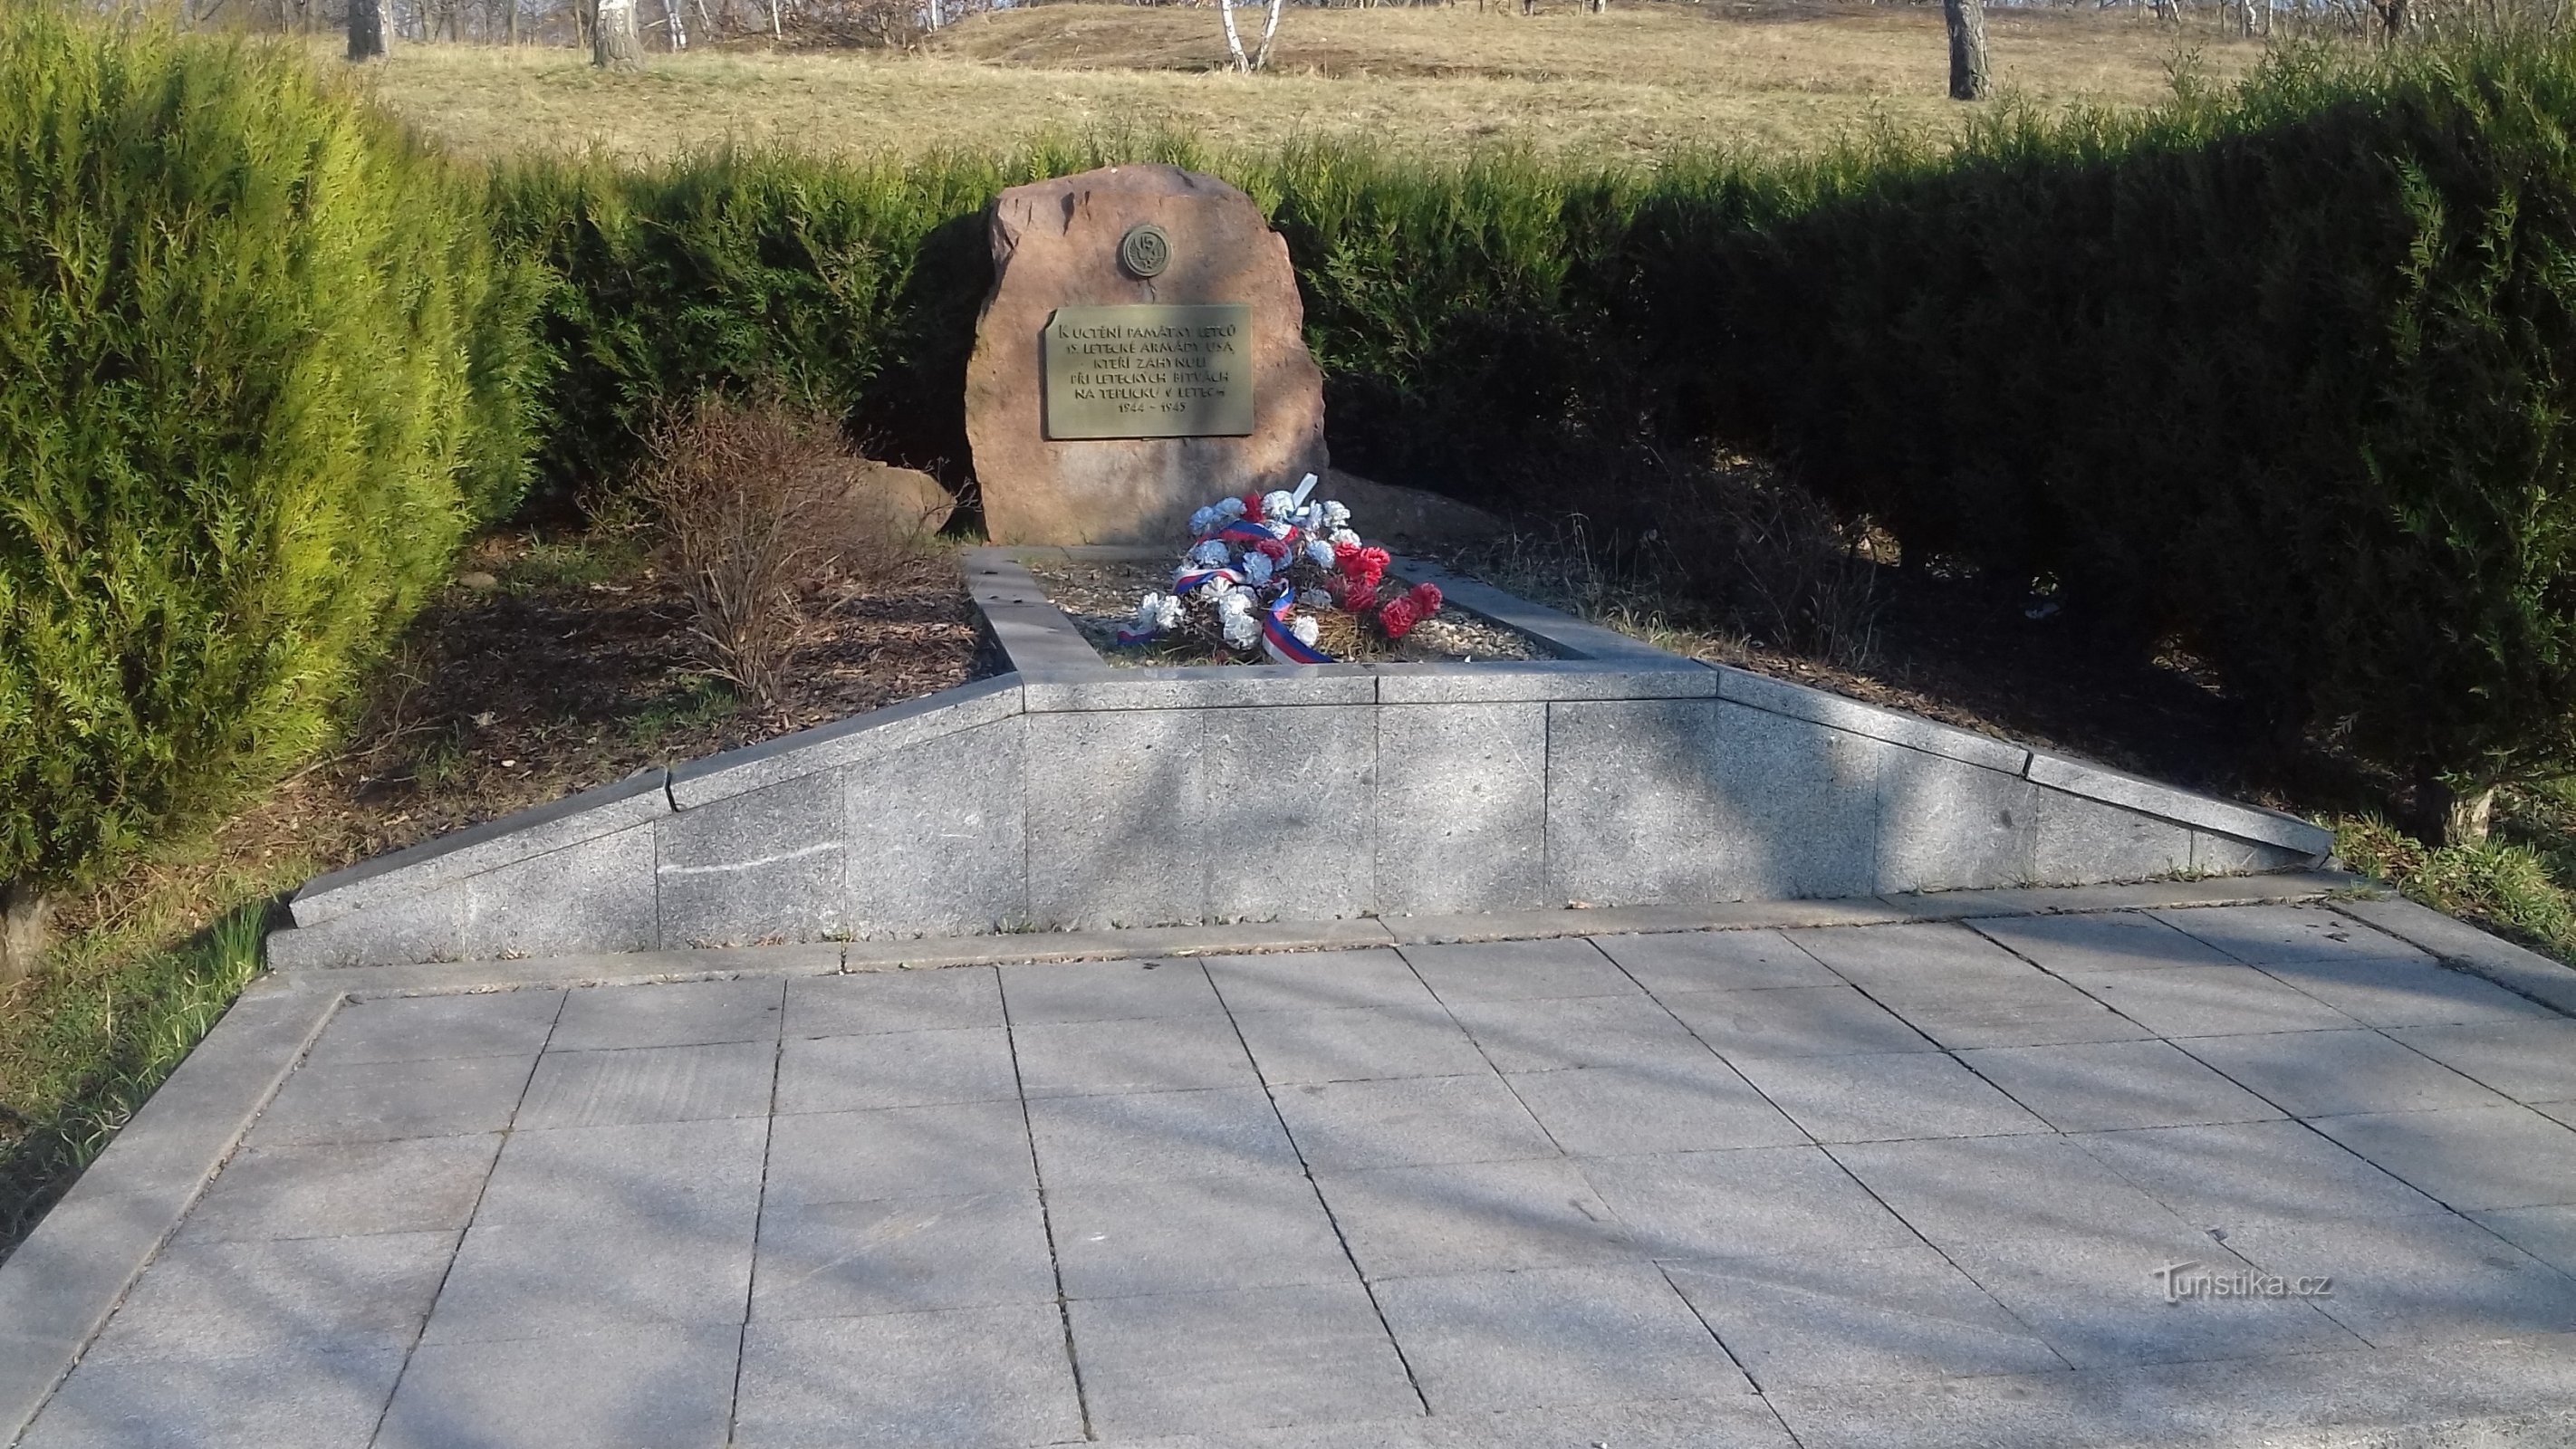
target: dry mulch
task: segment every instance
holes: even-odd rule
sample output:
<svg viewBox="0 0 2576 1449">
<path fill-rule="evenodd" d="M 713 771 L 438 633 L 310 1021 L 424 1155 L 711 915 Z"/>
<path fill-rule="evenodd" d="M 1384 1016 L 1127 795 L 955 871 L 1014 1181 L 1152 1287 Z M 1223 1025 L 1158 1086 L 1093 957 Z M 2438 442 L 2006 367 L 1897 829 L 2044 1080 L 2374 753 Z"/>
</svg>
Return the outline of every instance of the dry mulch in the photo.
<svg viewBox="0 0 2576 1449">
<path fill-rule="evenodd" d="M 839 578 L 804 599 L 810 626 L 793 659 L 787 696 L 771 708 L 744 701 L 705 671 L 694 644 L 691 608 L 673 583 L 623 540 L 498 537 L 481 540 L 460 563 L 458 577 L 418 618 L 390 663 L 360 726 L 340 752 L 312 766 L 224 829 L 227 856 L 312 853 L 318 869 L 334 868 L 659 766 L 735 748 L 945 689 L 991 672 L 953 552 L 942 549 L 894 561 L 864 578 Z"/>
</svg>

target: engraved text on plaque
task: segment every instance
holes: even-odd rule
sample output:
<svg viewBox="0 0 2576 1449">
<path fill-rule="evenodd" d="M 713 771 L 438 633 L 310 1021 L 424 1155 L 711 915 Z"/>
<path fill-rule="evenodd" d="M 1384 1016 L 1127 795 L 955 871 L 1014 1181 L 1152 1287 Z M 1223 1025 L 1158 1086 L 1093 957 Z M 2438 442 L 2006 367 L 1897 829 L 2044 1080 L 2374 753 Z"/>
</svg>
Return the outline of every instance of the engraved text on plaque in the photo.
<svg viewBox="0 0 2576 1449">
<path fill-rule="evenodd" d="M 1255 430 L 1250 307 L 1247 303 L 1119 305 L 1057 308 L 1050 317 L 1042 341 L 1045 381 L 1044 435 L 1051 440 L 1250 435 Z"/>
</svg>

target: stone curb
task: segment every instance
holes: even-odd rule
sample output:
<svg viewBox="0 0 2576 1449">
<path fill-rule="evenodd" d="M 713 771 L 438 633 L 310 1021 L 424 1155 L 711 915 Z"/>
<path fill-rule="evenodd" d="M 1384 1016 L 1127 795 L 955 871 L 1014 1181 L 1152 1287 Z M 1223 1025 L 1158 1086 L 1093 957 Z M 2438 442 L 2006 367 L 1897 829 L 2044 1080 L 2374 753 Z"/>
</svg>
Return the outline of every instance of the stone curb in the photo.
<svg viewBox="0 0 2576 1449">
<path fill-rule="evenodd" d="M 672 811 L 665 770 L 650 769 L 621 780 L 367 860 L 309 881 L 296 892 L 289 905 L 299 927 L 317 924 L 393 899 L 421 893 L 465 876 L 607 835 Z"/>
<path fill-rule="evenodd" d="M 1179 958 L 1576 937 L 1937 922 L 1999 917 L 2311 901 L 2355 886 L 2361 879 L 2338 871 L 2309 870 L 2250 877 L 1684 906 L 1648 906 L 1010 934 L 914 940 L 586 954 L 424 965 L 321 968 L 305 974 L 314 987 L 353 999 L 398 995 L 615 985 L 764 976 L 800 976 L 1164 957 Z"/>
<path fill-rule="evenodd" d="M 2470 972 L 2563 1013 L 2576 1016 L 2576 969 L 2539 953 L 2501 939 L 2422 904 L 2391 894 L 2382 897 L 2340 899 L 2332 903 L 2336 910 L 2415 945 L 2452 966 Z"/>
<path fill-rule="evenodd" d="M 2068 793 L 2234 836 L 2321 857 L 2332 850 L 2332 832 L 2297 817 L 2184 790 L 2146 778 L 2050 754 L 2032 752 L 2026 773 L 2033 782 Z"/>
<path fill-rule="evenodd" d="M 0 1444 L 15 1442 L 96 1333 L 344 999 L 337 991 L 287 985 L 273 976 L 252 985 L 143 1106 L 0 1268 Z"/>
</svg>

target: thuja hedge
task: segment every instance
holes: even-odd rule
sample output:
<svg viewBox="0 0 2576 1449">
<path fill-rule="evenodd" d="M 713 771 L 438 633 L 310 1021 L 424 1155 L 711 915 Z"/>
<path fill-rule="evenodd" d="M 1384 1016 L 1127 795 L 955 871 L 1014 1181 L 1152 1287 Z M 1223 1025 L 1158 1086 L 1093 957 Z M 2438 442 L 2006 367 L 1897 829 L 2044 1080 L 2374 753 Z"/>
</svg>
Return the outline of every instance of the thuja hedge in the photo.
<svg viewBox="0 0 2576 1449">
<path fill-rule="evenodd" d="M 286 48 L 185 38 L 152 24 L 107 25 L 30 0 L 0 6 L 0 890 L 12 903 L 93 877 L 173 825 L 221 807 L 318 746 L 357 676 L 444 572 L 465 529 L 514 508 L 527 474 L 535 274 L 494 247 L 480 181 L 455 175 Z"/>
<path fill-rule="evenodd" d="M 2018 576 L 2054 574 L 2094 607 L 2185 638 L 2282 731 L 2329 731 L 2457 800 L 2502 780 L 2576 768 L 2576 206 L 2576 50 L 2559 41 L 2344 62 L 2321 52 L 2287 52 L 2233 95 L 2198 95 L 2143 119 L 2005 117 L 1957 155 L 1815 171 L 1800 202 L 1708 240 L 1705 267 L 1644 267 L 1659 327 L 1723 331 L 1726 357 L 1710 370 L 1726 413 L 1761 429 L 1845 510 L 1886 521 L 1910 549 L 1951 555 Z"/>
<path fill-rule="evenodd" d="M 1002 185 L 1118 159 L 1168 159 L 1223 173 L 1254 195 L 1289 241 L 1326 385 L 1338 459 L 1475 498 L 1614 511 L 1652 523 L 1656 456 L 1722 436 L 1774 451 L 1845 511 L 1891 527 L 1913 558 L 1939 554 L 2015 578 L 2054 576 L 2081 602 L 2204 653 L 2283 736 L 2329 729 L 2390 764 L 2458 787 L 2576 767 L 2576 518 L 2567 453 L 2576 406 L 2576 50 L 2547 43 L 2358 58 L 2285 51 L 2238 91 L 2192 93 L 2145 117 L 2002 115 L 1954 150 L 1875 139 L 1811 161 L 1765 165 L 1686 155 L 1651 173 L 1568 170 L 1505 154 L 1447 166 L 1347 144 L 1227 157 L 1168 140 L 866 164 L 733 155 L 640 172 L 538 164 L 499 183 L 505 234 L 544 253 L 558 278 L 545 323 L 558 374 L 547 464 L 557 481 L 600 476 L 627 455 L 642 415 L 701 386 L 782 386 L 848 411 L 855 431 L 894 456 L 965 476 L 958 384 L 989 267 L 978 209 Z"/>
</svg>

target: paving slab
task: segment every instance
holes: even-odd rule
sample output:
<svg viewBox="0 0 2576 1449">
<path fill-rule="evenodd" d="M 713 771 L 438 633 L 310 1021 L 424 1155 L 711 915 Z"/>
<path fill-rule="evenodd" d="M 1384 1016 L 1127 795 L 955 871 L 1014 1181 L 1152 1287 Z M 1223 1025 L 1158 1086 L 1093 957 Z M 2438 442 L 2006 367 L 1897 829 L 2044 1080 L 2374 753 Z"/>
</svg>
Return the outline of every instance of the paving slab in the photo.
<svg viewBox="0 0 2576 1449">
<path fill-rule="evenodd" d="M 774 1041 L 779 1037 L 785 982 L 781 979 L 750 979 L 660 983 L 637 987 L 592 987 L 568 992 L 549 1047 L 557 1051 L 700 1045 L 709 1043 Z"/>
<path fill-rule="evenodd" d="M 1872 988 L 1878 999 L 1939 1045 L 1954 1050 L 1994 1047 L 2137 1040 L 2155 1035 L 2150 1029 L 2060 980 L 2036 977 L 1994 981 L 1977 980 L 1926 987 L 1896 984 Z"/>
<path fill-rule="evenodd" d="M 2369 1026 L 2396 1027 L 2527 1021 L 2565 1021 L 2556 1012 L 2471 974 L 2423 960 L 2355 957 L 2273 964 L 2264 968 L 2272 975 Z"/>
<path fill-rule="evenodd" d="M 857 1036 L 786 1039 L 778 1053 L 776 1109 L 782 1113 L 828 1112 L 1015 1099 L 1020 1094 L 1008 1030 L 1001 1028 L 964 1028 Z"/>
<path fill-rule="evenodd" d="M 1901 1246 L 1919 1241 L 1915 1234 L 1825 1151 L 1812 1145 L 1725 1151 L 1696 1151 L 1587 1159 L 1579 1164 L 1583 1176 L 1615 1213 L 1641 1251 L 1662 1261 L 1733 1258 L 1753 1254 L 1798 1254 Z"/>
<path fill-rule="evenodd" d="M 1049 1187 L 1207 1175 L 1299 1172 L 1302 1166 L 1267 1092 L 1257 1089 L 1212 1090 L 1043 1099 L 1029 1102 L 1027 1109 L 1041 1180 Z"/>
<path fill-rule="evenodd" d="M 589 1226 L 610 1233 L 643 1219 L 685 1218 L 713 1226 L 747 1224 L 759 1210 L 770 1125 L 766 1118 L 744 1117 L 519 1131 L 510 1137 L 472 1214 L 477 1225 L 528 1223 Z"/>
<path fill-rule="evenodd" d="M 1794 942 L 1793 937 L 1774 929 L 1735 931 L 1696 931 L 1597 938 L 1601 949 L 1645 989 L 1658 995 L 1704 991 L 1840 985 L 1843 979 Z"/>
<path fill-rule="evenodd" d="M 503 1139 L 497 1132 L 470 1135 L 245 1149 L 233 1158 L 184 1219 L 176 1237 L 181 1242 L 306 1238 L 413 1232 L 461 1232 L 471 1218 Z"/>
<path fill-rule="evenodd" d="M 631 1222 L 617 1232 L 602 1232 L 583 1224 L 478 1224 L 464 1235 L 423 1335 L 423 1343 L 499 1342 L 612 1331 L 650 1324 L 740 1324 L 750 1286 L 754 1223 L 712 1223 L 694 1215 Z"/>
<path fill-rule="evenodd" d="M 2169 1038 L 2351 1029 L 2363 1024 L 2330 1005 L 2250 966 L 2221 965 L 2087 973 L 2072 978 L 2079 988 L 2155 1034 Z"/>
<path fill-rule="evenodd" d="M 1067 1352 L 1063 1318 L 1053 1304 L 813 1320 L 755 1321 L 742 1330 L 741 1376 L 736 1395 L 734 1443 L 744 1449 L 916 1449 L 923 1445 L 1032 1446 L 1080 1440 L 1084 1433 L 1082 1407 Z"/>
<path fill-rule="evenodd" d="M 610 1333 L 556 1335 L 537 1340 L 423 1345 L 414 1353 L 374 1442 L 376 1449 L 693 1449 L 723 1442 L 731 1415 L 741 1328 L 733 1325 L 638 1325 Z"/>
<path fill-rule="evenodd" d="M 1654 1265 L 1635 1263 L 1591 1267 L 1478 1272 L 1391 1280 L 1378 1285 L 1376 1301 L 1434 1415 L 1498 1408 L 1712 1395 L 1749 1388 L 1746 1378 L 1702 1321 Z"/>
<path fill-rule="evenodd" d="M 2076 1133 L 2122 1129 L 2245 1122 L 2283 1117 L 2284 1113 L 2167 1042 L 2150 1040 L 2051 1046 L 2007 1047 L 1962 1052 L 1958 1059 L 2061 1132 Z"/>
<path fill-rule="evenodd" d="M 2534 1257 L 2566 1273 L 2576 1274 L 2576 1205 L 2555 1205 L 2538 1207 L 2482 1211 L 2466 1214 L 2470 1219 Z"/>
<path fill-rule="evenodd" d="M 1661 1059 L 1510 1076 L 1508 1082 L 1562 1151 L 1578 1156 L 1610 1155 L 1803 1144 L 1810 1135 L 1749 1085 L 1735 1069 L 1704 1052 L 1696 1057 Z"/>
<path fill-rule="evenodd" d="M 1120 960 L 1005 966 L 999 975 L 1010 1022 L 1015 1026 L 1151 1018 L 1222 1013 L 1225 1009 L 1201 965 L 1194 960 Z"/>
<path fill-rule="evenodd" d="M 1065 1296 L 1078 1299 L 1357 1282 L 1357 1273 L 1312 1183 L 1300 1176 L 1266 1175 L 1196 1177 L 1057 1188 L 1047 1201 Z"/>
<path fill-rule="evenodd" d="M 1082 1383 L 1092 1425 L 1106 1437 L 1192 1432 L 1217 1436 L 1262 1427 L 1385 1417 L 1422 1405 L 1369 1294 L 1358 1283 L 1087 1300 L 1066 1309 L 1081 1358 Z"/>
<path fill-rule="evenodd" d="M 1830 1145 L 1829 1152 L 1876 1196 L 1930 1242 L 1945 1250 L 1996 1242 L 2123 1235 L 2164 1238 L 2188 1235 L 2187 1225 L 2156 1200 L 2061 1135 L 2036 1135 Z"/>
<path fill-rule="evenodd" d="M 148 1365 L 99 1365 L 75 1371 L 20 1442 L 24 1449 L 119 1449 L 140 1445 L 256 1445 L 263 1449 L 342 1449 L 368 1443 L 405 1364 L 402 1348 L 379 1348 L 356 1351 L 324 1351 L 281 1358 L 235 1354 L 155 1360 Z"/>
<path fill-rule="evenodd" d="M 1037 1185 L 1025 1111 L 1016 1100 L 844 1112 L 785 1115 L 771 1121 L 764 1192 L 768 1204 L 859 1201 L 916 1194 L 959 1196 L 1033 1190 Z"/>
<path fill-rule="evenodd" d="M 385 1141 L 406 1138 L 455 1136 L 501 1131 L 511 1125 L 537 1059 L 529 1056 L 479 1057 L 299 1067 L 252 1125 L 246 1142 L 253 1147 Z"/>
<path fill-rule="evenodd" d="M 2165 909 L 2152 912 L 2160 919 L 2247 964 L 2258 965 L 2369 958 L 2430 962 L 2429 954 L 2402 939 L 2319 904 L 2260 904 L 2186 909 Z"/>
<path fill-rule="evenodd" d="M 1538 1159 L 1315 1174 L 1315 1180 L 1361 1272 L 1372 1279 L 1426 1274 L 1576 1265 L 1637 1259 L 1642 1253 L 1631 1234 L 1570 1160 Z"/>
<path fill-rule="evenodd" d="M 529 1057 L 545 1047 L 565 998 L 561 991 L 523 990 L 439 996 L 397 997 L 353 1002 L 343 1007 L 316 1041 L 308 1057 L 308 1065 L 341 1065 L 481 1056 Z"/>
<path fill-rule="evenodd" d="M 1888 987 L 1920 991 L 1938 986 L 2041 978 L 2040 970 L 1965 925 L 1946 923 L 1924 923 L 1871 927 L 1836 927 L 1790 933 L 1791 939 L 1846 980 L 1871 989 Z"/>
<path fill-rule="evenodd" d="M 1910 1237 L 1881 1246 L 1819 1253 L 1760 1254 L 1741 1252 L 1665 1266 L 1671 1281 L 1765 1393 L 1801 1384 L 1854 1384 L 2054 1370 L 2066 1362 L 1942 1254 Z"/>
<path fill-rule="evenodd" d="M 1939 1045 L 1900 1017 L 1850 986 L 1685 993 L 1665 999 L 1666 1007 L 1709 1046 L 1730 1059 L 1746 1057 L 1798 1057 L 1939 1051 Z"/>
<path fill-rule="evenodd" d="M 1034 1191 L 948 1197 L 908 1196 L 857 1201 L 776 1205 L 762 1211 L 750 1300 L 753 1319 L 825 1318 L 1054 1302 L 1057 1283 L 1043 1214 Z"/>
<path fill-rule="evenodd" d="M 1861 1142 L 2047 1132 L 2048 1124 L 1949 1055 L 1908 1053 L 1859 1056 L 1744 1059 L 1737 1065 L 1756 1088 L 1807 1133 L 1824 1142 Z"/>
<path fill-rule="evenodd" d="M 780 1051 L 774 1042 L 743 1042 L 649 1048 L 549 1053 L 538 1060 L 515 1125 L 524 1128 L 599 1126 L 765 1115 L 769 1111 Z"/>
<path fill-rule="evenodd" d="M 942 970 L 885 971 L 790 979 L 787 986 L 782 1032 L 789 1037 L 820 1037 L 1005 1026 L 998 974 L 991 967 L 961 967 Z"/>
<path fill-rule="evenodd" d="M 1497 1071 L 1516 1073 L 1627 1064 L 1650 1060 L 1706 1058 L 1709 1051 L 1663 1004 L 1640 992 L 1624 995 L 1548 1000 L 1461 1001 L 1449 1007 L 1453 1017 L 1474 1039 Z"/>
<path fill-rule="evenodd" d="M 1031 1098 L 1214 1088 L 1255 1088 L 1261 1083 L 1232 1018 L 1218 1015 L 1021 1026 L 1011 1032 L 1022 1092 Z"/>
<path fill-rule="evenodd" d="M 1399 948 L 1424 981 L 1450 1006 L 1471 1002 L 1517 1000 L 1554 1000 L 1593 996 L 1621 996 L 1639 992 L 1641 988 L 1588 938 L 1572 937 L 1562 939 L 1443 945 L 1410 945 Z"/>
<path fill-rule="evenodd" d="M 451 1232 L 426 1232 L 331 1238 L 176 1244 L 162 1252 L 88 1349 L 84 1362 L 94 1364 L 241 1355 L 291 1356 L 300 1351 L 344 1352 L 406 1347 L 428 1317 L 458 1240 Z"/>
<path fill-rule="evenodd" d="M 1243 1014 L 1233 1021 L 1265 1081 L 1274 1086 L 1405 1077 L 1452 1076 L 1490 1071 L 1486 1055 L 1449 1014 L 1436 1003 L 1426 1007 L 1392 1007 L 1300 1012 L 1277 1011 Z"/>
<path fill-rule="evenodd" d="M 1275 1102 L 1301 1157 L 1311 1170 L 1322 1172 L 1460 1162 L 1480 1162 L 1553 1157 L 1559 1149 L 1510 1086 L 1490 1071 L 1476 1075 L 1310 1084 L 1277 1090 Z"/>
<path fill-rule="evenodd" d="M 2302 1121 L 2271 1121 L 2236 1124 L 2090 1132 L 2072 1138 L 2084 1151 L 2197 1227 L 2227 1229 L 2258 1222 L 2325 1222 L 2444 1212 L 2444 1207 Z"/>
<path fill-rule="evenodd" d="M 2554 1017 L 2549 1019 L 2468 1025 L 2394 1028 L 2387 1032 L 2393 1039 L 2505 1095 L 2526 1103 L 2576 1101 L 2576 1022 Z"/>
<path fill-rule="evenodd" d="M 1430 1008 L 1438 1003 L 1408 962 L 1396 950 L 1363 950 L 1210 957 L 1200 960 L 1228 1010 L 1236 1015 L 1373 1008 Z"/>
<path fill-rule="evenodd" d="M 2100 972 L 2230 964 L 2234 958 L 2153 915 L 2132 910 L 2091 914 L 2004 917 L 1971 921 L 1972 928 L 2044 969 L 2062 976 Z"/>
<path fill-rule="evenodd" d="M 2459 1211 L 2576 1203 L 2576 1130 L 2523 1107 L 2505 1104 L 2443 1111 L 2320 1117 L 2313 1122 L 2317 1129 L 2375 1165 Z"/>
<path fill-rule="evenodd" d="M 2504 1105 L 2504 1098 L 2375 1031 L 2333 1030 L 2184 1039 L 2176 1045 L 2289 1113 L 2309 1117 Z"/>
<path fill-rule="evenodd" d="M 2317 1309 L 2376 1347 L 2405 1347 L 2576 1328 L 2576 1279 L 2532 1256 L 2477 1223 L 2449 1215 L 2415 1215 L 2397 1219 L 2323 1224 L 2266 1223 L 2229 1233 L 2228 1249 L 2270 1273 L 2293 1279 L 2330 1278 L 2331 1292 L 2310 1300 Z"/>
<path fill-rule="evenodd" d="M 2026 1240 L 1979 1240 L 1944 1243 L 1945 1254 L 2061 1357 L 2080 1368 L 2240 1357 L 2270 1357 L 2346 1347 L 2354 1341 L 2344 1328 L 2305 1298 L 2219 1295 L 2171 1299 L 2164 1274 L 2188 1284 L 2197 1272 L 2232 1283 L 2255 1269 L 2205 1233 L 2135 1227 Z"/>
</svg>

